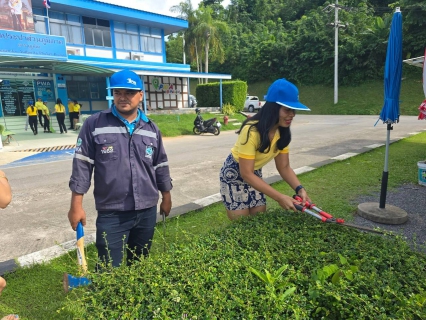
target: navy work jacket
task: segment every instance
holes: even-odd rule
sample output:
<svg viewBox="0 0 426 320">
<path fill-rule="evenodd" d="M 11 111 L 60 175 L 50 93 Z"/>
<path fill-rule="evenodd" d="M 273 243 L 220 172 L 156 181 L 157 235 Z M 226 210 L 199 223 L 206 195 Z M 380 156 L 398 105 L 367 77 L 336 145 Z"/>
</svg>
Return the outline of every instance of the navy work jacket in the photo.
<svg viewBox="0 0 426 320">
<path fill-rule="evenodd" d="M 172 187 L 168 161 L 164 148 L 160 131 L 152 121 L 145 122 L 140 120 L 131 136 L 128 132 L 126 126 L 109 109 L 95 114 L 86 119 L 78 137 L 73 163 L 72 173 L 69 184 L 71 191 L 80 194 L 86 194 L 90 187 L 93 170 L 94 186 L 94 195 L 97 211 L 111 210 L 122 211 L 145 209 L 157 205 L 159 197 L 158 191 L 170 191 Z"/>
</svg>

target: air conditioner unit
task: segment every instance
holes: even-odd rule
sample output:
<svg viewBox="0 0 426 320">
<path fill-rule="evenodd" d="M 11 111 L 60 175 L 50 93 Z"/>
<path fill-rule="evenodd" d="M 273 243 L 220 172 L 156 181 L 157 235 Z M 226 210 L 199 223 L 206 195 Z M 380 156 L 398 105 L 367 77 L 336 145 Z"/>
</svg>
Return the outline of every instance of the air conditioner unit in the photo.
<svg viewBox="0 0 426 320">
<path fill-rule="evenodd" d="M 134 60 L 141 61 L 145 58 L 144 57 L 143 53 L 131 53 L 131 60 Z"/>
<path fill-rule="evenodd" d="M 67 49 L 67 55 L 75 55 L 79 56 L 81 55 L 80 50 L 81 49 L 71 48 L 73 49 L 69 48 L 71 49 Z"/>
</svg>

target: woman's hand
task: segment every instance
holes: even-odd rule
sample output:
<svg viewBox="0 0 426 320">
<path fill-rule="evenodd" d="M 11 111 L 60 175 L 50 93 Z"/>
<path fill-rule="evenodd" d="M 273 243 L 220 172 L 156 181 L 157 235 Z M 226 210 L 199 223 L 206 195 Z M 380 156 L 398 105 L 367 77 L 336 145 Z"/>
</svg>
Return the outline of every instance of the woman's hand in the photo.
<svg viewBox="0 0 426 320">
<path fill-rule="evenodd" d="M 308 196 L 306 191 L 303 187 L 301 190 L 300 189 L 297 195 L 302 198 L 302 202 L 301 202 L 303 206 L 306 202 L 306 201 L 311 202 L 311 200 L 309 196 Z"/>
<path fill-rule="evenodd" d="M 287 210 L 291 210 L 297 212 L 297 210 L 294 205 L 295 204 L 300 204 L 300 202 L 286 195 L 282 195 L 277 201 L 278 203 L 283 209 Z"/>
</svg>

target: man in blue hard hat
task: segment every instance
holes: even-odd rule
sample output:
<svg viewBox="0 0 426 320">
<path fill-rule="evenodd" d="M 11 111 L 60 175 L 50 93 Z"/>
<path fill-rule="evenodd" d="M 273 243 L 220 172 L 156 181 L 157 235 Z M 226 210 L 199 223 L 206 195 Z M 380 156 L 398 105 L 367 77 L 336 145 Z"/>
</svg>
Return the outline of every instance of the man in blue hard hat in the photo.
<svg viewBox="0 0 426 320">
<path fill-rule="evenodd" d="M 146 256 L 150 248 L 157 216 L 157 206 L 160 191 L 162 198 L 159 212 L 167 216 L 171 209 L 171 190 L 172 186 L 167 156 L 163 144 L 161 134 L 158 128 L 138 107 L 143 98 L 142 83 L 138 75 L 130 70 L 123 70 L 111 76 L 109 88 L 113 92 L 114 104 L 110 109 L 92 115 L 85 122 L 78 136 L 69 186 L 72 192 L 71 205 L 68 215 L 71 226 L 75 230 L 79 221 L 86 225 L 86 214 L 82 205 L 83 195 L 89 190 L 92 174 L 94 170 L 94 197 L 98 214 L 96 224 L 96 244 L 100 260 L 115 267 L 124 262 L 128 264 L 142 255 Z M 122 249 L 127 246 L 127 251 Z"/>
</svg>

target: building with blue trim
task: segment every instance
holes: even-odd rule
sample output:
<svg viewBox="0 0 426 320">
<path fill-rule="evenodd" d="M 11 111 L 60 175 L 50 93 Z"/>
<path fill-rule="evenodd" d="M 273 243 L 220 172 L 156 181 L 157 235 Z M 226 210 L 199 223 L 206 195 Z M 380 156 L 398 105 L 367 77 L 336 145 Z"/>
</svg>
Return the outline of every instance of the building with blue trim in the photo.
<svg viewBox="0 0 426 320">
<path fill-rule="evenodd" d="M 50 0 L 50 8 L 44 8 L 42 0 L 1 0 L 0 17 L 0 85 L 1 104 L 0 117 L 25 116 L 26 108 L 30 100 L 36 101 L 40 96 L 52 110 L 57 97 L 63 101 L 76 100 L 82 105 L 82 113 L 94 113 L 107 108 L 111 105 L 110 94 L 106 89 L 110 74 L 123 69 L 132 69 L 143 79 L 145 93 L 144 98 L 144 107 L 151 110 L 162 109 L 178 109 L 188 107 L 189 78 L 231 79 L 231 75 L 195 73 L 190 71 L 189 65 L 166 63 L 165 37 L 188 27 L 187 21 L 181 19 L 92 0 Z"/>
</svg>

